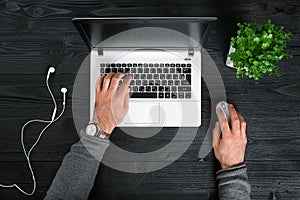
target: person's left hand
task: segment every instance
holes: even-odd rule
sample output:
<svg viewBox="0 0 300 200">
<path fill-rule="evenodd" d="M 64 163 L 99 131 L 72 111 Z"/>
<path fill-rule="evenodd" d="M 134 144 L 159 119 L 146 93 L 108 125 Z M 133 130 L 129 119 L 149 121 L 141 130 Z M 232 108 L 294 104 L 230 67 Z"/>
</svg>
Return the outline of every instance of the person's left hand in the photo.
<svg viewBox="0 0 300 200">
<path fill-rule="evenodd" d="M 125 74 L 121 73 L 108 73 L 110 74 L 100 76 L 97 81 L 96 88 L 96 94 L 94 114 L 93 121 L 99 124 L 100 128 L 106 133 L 110 134 L 117 125 L 123 120 L 127 113 L 129 108 L 129 93 L 128 88 L 132 78 L 130 75 L 126 78 L 118 89 L 118 85 L 120 80 Z"/>
</svg>

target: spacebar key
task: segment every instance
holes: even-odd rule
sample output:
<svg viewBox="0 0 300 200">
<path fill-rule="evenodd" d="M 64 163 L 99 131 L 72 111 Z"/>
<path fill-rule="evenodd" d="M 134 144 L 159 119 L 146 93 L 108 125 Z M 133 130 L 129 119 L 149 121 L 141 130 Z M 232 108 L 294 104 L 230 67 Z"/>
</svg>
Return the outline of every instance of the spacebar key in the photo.
<svg viewBox="0 0 300 200">
<path fill-rule="evenodd" d="M 157 93 L 131 93 L 130 96 L 130 98 L 157 98 Z"/>
</svg>

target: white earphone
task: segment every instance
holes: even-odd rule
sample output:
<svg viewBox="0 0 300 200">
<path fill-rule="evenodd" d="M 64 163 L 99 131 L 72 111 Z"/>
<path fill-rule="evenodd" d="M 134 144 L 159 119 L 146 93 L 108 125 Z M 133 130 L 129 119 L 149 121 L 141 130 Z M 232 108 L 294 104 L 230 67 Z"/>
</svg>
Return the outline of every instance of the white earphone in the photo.
<svg viewBox="0 0 300 200">
<path fill-rule="evenodd" d="M 54 106 L 53 112 L 51 118 L 51 120 L 46 121 L 48 120 L 34 119 L 29 121 L 24 124 L 21 130 L 21 143 L 25 157 L 27 161 L 29 169 L 31 173 L 33 181 L 33 187 L 32 192 L 28 193 L 23 190 L 16 184 L 6 185 L 0 184 L 0 187 L 7 188 L 11 188 L 15 187 L 24 194 L 29 196 L 33 195 L 36 189 L 36 181 L 34 173 L 31 164 L 30 159 L 30 155 L 35 146 L 37 145 L 41 137 L 47 128 L 53 123 L 59 119 L 63 114 L 65 110 L 66 104 L 66 98 L 67 88 L 64 87 L 60 89 L 63 94 L 63 104 L 62 102 L 63 107 L 61 113 L 57 116 L 59 117 L 55 118 L 57 110 L 57 105 L 55 99 L 49 86 L 49 80 L 51 73 L 55 73 L 55 68 L 51 66 L 49 66 L 49 67 L 46 79 L 46 85 L 52 99 Z M 44 128 L 40 133 L 36 141 L 35 142 L 28 151 L 26 151 L 24 141 L 24 133 L 25 127 L 34 122 L 44 123 L 47 124 Z"/>
</svg>

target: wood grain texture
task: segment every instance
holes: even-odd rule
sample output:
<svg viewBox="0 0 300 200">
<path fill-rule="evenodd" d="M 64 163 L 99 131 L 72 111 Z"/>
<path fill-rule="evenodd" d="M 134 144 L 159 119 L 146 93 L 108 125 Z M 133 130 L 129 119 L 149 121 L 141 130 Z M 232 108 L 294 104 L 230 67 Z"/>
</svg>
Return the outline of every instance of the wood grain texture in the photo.
<svg viewBox="0 0 300 200">
<path fill-rule="evenodd" d="M 1 0 L 0 6 L 0 183 L 18 182 L 28 190 L 32 187 L 31 178 L 21 149 L 19 131 L 24 122 L 30 119 L 40 117 L 47 120 L 51 115 L 53 106 L 44 84 L 45 75 L 49 64 L 56 66 L 56 75 L 50 78 L 50 82 L 57 100 L 61 101 L 60 86 L 67 86 L 69 91 L 68 98 L 68 105 L 65 115 L 47 131 L 32 155 L 33 165 L 37 177 L 38 187 L 35 196 L 27 198 L 14 189 L 0 189 L 0 199 L 6 200 L 15 199 L 43 199 L 62 160 L 72 144 L 78 140 L 73 120 L 71 106 L 73 102 L 83 114 L 83 118 L 87 116 L 88 97 L 72 102 L 72 88 L 81 63 L 89 53 L 87 48 L 71 22 L 72 17 L 123 16 L 215 16 L 219 18 L 218 24 L 209 37 L 206 48 L 218 67 L 225 85 L 228 101 L 236 105 L 237 109 L 245 116 L 248 126 L 248 144 L 246 156 L 249 180 L 252 187 L 252 198 L 260 200 L 272 199 L 271 192 L 275 191 L 277 199 L 300 200 L 300 83 L 300 1 L 264 0 L 229 0 L 225 1 L 211 0 L 162 1 L 158 0 L 105 0 L 101 1 L 91 0 L 71 0 L 67 1 L 51 0 L 38 1 L 20 0 L 11 1 Z M 217 188 L 215 180 L 215 172 L 219 166 L 212 152 L 200 163 L 197 158 L 199 150 L 210 122 L 210 96 L 204 81 L 202 87 L 202 125 L 198 130 L 197 135 L 189 149 L 175 162 L 163 169 L 145 174 L 131 174 L 117 171 L 102 164 L 89 199 L 195 199 L 212 200 L 217 199 Z M 250 20 L 256 16 L 259 21 L 270 19 L 276 24 L 285 26 L 285 30 L 293 32 L 292 38 L 288 43 L 288 51 L 294 55 L 293 59 L 284 61 L 280 63 L 283 76 L 279 78 L 265 77 L 258 86 L 250 79 L 239 80 L 234 77 L 234 71 L 224 65 L 229 46 L 230 37 L 235 35 L 237 22 Z M 114 143 L 123 148 L 135 152 L 148 152 L 162 147 L 173 139 L 178 128 L 165 128 L 152 138 L 146 139 L 138 139 L 130 136 L 119 129 L 115 130 L 112 139 Z M 33 142 L 42 125 L 28 126 L 25 139 L 29 144 Z M 165 162 L 167 158 L 172 158 L 173 152 L 169 150 L 154 162 Z M 176 143 L 180 146 L 188 137 L 188 133 L 191 129 L 186 128 L 187 138 L 177 138 Z M 81 82 L 81 87 L 88 87 L 88 82 Z M 106 158 L 110 156 L 108 150 Z"/>
</svg>

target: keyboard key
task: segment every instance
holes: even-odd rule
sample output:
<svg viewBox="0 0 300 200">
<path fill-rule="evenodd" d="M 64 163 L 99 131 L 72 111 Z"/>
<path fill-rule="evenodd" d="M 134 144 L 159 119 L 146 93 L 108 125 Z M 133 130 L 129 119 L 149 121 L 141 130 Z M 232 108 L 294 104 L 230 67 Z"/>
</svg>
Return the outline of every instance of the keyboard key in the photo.
<svg viewBox="0 0 300 200">
<path fill-rule="evenodd" d="M 157 93 L 148 93 L 144 92 L 142 93 L 132 93 L 130 94 L 130 98 L 157 98 Z"/>
<path fill-rule="evenodd" d="M 167 74 L 166 78 L 168 79 L 172 79 L 172 74 Z"/>
<path fill-rule="evenodd" d="M 178 98 L 177 97 L 177 93 L 171 93 L 171 97 L 174 99 Z"/>
<path fill-rule="evenodd" d="M 138 74 L 134 74 L 133 78 L 136 79 L 140 79 L 140 75 Z"/>
<path fill-rule="evenodd" d="M 154 80 L 149 80 L 149 85 L 154 85 Z"/>
<path fill-rule="evenodd" d="M 165 98 L 170 98 L 170 93 L 165 93 Z"/>
<path fill-rule="evenodd" d="M 175 67 L 175 64 L 171 64 L 171 67 Z"/>
<path fill-rule="evenodd" d="M 141 67 L 137 68 L 137 73 L 143 73 L 143 68 L 139 68 Z"/>
<path fill-rule="evenodd" d="M 129 73 L 130 72 L 130 68 L 125 68 L 124 71 L 124 73 Z"/>
<path fill-rule="evenodd" d="M 109 63 L 108 64 L 107 62 L 106 67 L 111 67 Z"/>
<path fill-rule="evenodd" d="M 124 63 L 123 62 L 121 66 L 124 68 L 128 65 Z"/>
<path fill-rule="evenodd" d="M 178 93 L 178 97 L 181 99 L 185 98 L 184 97 L 184 93 Z"/>
<path fill-rule="evenodd" d="M 167 80 L 162 80 L 162 85 L 167 85 Z"/>
<path fill-rule="evenodd" d="M 154 67 L 159 67 L 159 65 L 160 64 L 156 63 L 155 62 Z"/>
<path fill-rule="evenodd" d="M 191 74 L 186 74 L 186 79 L 191 85 Z"/>
<path fill-rule="evenodd" d="M 164 91 L 164 87 L 163 86 L 159 86 L 158 90 L 160 91 Z"/>
<path fill-rule="evenodd" d="M 135 63 L 134 62 L 133 67 L 137 67 L 137 64 Z"/>
<path fill-rule="evenodd" d="M 155 80 L 155 85 L 161 85 L 161 80 Z"/>
<path fill-rule="evenodd" d="M 131 73 L 136 73 L 136 68 L 131 68 Z"/>
<path fill-rule="evenodd" d="M 110 66 L 112 67 L 116 67 L 116 64 L 115 63 L 111 63 Z"/>
<path fill-rule="evenodd" d="M 101 63 L 100 66 L 100 67 L 104 67 L 105 69 L 105 63 Z"/>
<path fill-rule="evenodd" d="M 154 73 L 152 74 L 156 73 L 156 68 L 150 68 L 150 73 Z"/>
<path fill-rule="evenodd" d="M 186 67 L 186 64 L 181 64 L 181 67 L 184 67 L 182 68 Z"/>
<path fill-rule="evenodd" d="M 183 86 L 179 86 L 178 89 L 178 91 L 191 91 L 191 87 Z"/>
<path fill-rule="evenodd" d="M 178 79 L 178 74 L 173 74 L 173 79 Z"/>
<path fill-rule="evenodd" d="M 155 79 L 159 79 L 159 74 L 154 74 L 153 78 Z"/>
<path fill-rule="evenodd" d="M 142 80 L 142 85 L 148 85 L 148 80 Z"/>
<path fill-rule="evenodd" d="M 141 80 L 136 80 L 136 85 L 141 85 Z"/>
<path fill-rule="evenodd" d="M 149 68 L 144 68 L 144 73 L 149 73 Z"/>
<path fill-rule="evenodd" d="M 148 64 L 146 63 L 144 63 L 144 67 L 147 68 L 148 68 Z"/>
<path fill-rule="evenodd" d="M 169 74 L 169 68 L 163 68 L 163 73 L 167 74 L 168 72 Z"/>
<path fill-rule="evenodd" d="M 118 68 L 122 66 L 120 65 L 122 64 L 118 63 L 116 65 Z"/>
<path fill-rule="evenodd" d="M 105 68 L 100 68 L 100 73 L 101 75 L 105 73 L 104 72 Z"/>
<path fill-rule="evenodd" d="M 191 67 L 191 64 L 187 64 L 187 67 Z"/>
<path fill-rule="evenodd" d="M 190 85 L 190 82 L 186 80 L 181 80 L 181 85 Z"/>
<path fill-rule="evenodd" d="M 127 64 L 128 67 L 132 67 L 132 64 L 130 63 Z"/>
<path fill-rule="evenodd" d="M 170 70 L 170 73 L 173 73 L 171 74 L 175 73 L 175 68 L 170 68 L 169 72 Z"/>
<path fill-rule="evenodd" d="M 160 67 L 164 67 L 164 64 L 162 63 L 160 63 Z"/>
<path fill-rule="evenodd" d="M 155 92 L 157 91 L 157 86 L 152 86 L 152 91 L 156 91 Z"/>
<path fill-rule="evenodd" d="M 149 67 L 153 67 L 153 64 L 151 63 L 150 62 Z"/>
<path fill-rule="evenodd" d="M 159 93 L 159 98 L 164 98 L 164 93 Z"/>
<path fill-rule="evenodd" d="M 105 68 L 105 73 L 110 73 L 111 72 L 111 68 Z"/>
<path fill-rule="evenodd" d="M 175 84 L 176 86 L 180 85 L 180 81 L 179 80 L 175 80 Z"/>
<path fill-rule="evenodd" d="M 111 68 L 111 71 L 115 73 L 119 72 L 118 71 L 118 69 L 116 68 Z"/>
<path fill-rule="evenodd" d="M 170 64 L 165 64 L 165 67 L 170 67 Z"/>
<path fill-rule="evenodd" d="M 133 91 L 136 92 L 138 91 L 138 86 L 133 86 Z"/>
<path fill-rule="evenodd" d="M 169 86 L 173 86 L 173 80 L 168 80 L 168 84 Z"/>
<path fill-rule="evenodd" d="M 140 92 L 145 90 L 145 87 L 144 86 L 140 86 L 139 89 Z"/>
<path fill-rule="evenodd" d="M 191 93 L 185 93 L 185 98 L 190 99 L 191 97 Z"/>
<path fill-rule="evenodd" d="M 162 68 L 157 68 L 157 73 L 162 73 Z"/>
<path fill-rule="evenodd" d="M 176 67 L 180 67 L 180 64 L 178 63 L 177 62 Z"/>
<path fill-rule="evenodd" d="M 191 68 L 183 68 L 183 73 L 191 73 Z"/>
<path fill-rule="evenodd" d="M 180 74 L 179 77 L 179 79 L 184 80 L 185 79 L 185 75 L 184 74 Z"/>
<path fill-rule="evenodd" d="M 170 87 L 166 86 L 165 87 L 165 91 L 168 92 L 170 91 Z"/>
<path fill-rule="evenodd" d="M 138 66 L 139 67 L 143 67 L 143 64 L 139 63 Z"/>
<path fill-rule="evenodd" d="M 161 80 L 165 79 L 165 74 L 160 74 L 160 78 Z"/>
<path fill-rule="evenodd" d="M 152 79 L 153 77 L 153 75 L 151 74 L 147 74 L 147 79 Z"/>
<path fill-rule="evenodd" d="M 124 69 L 120 67 L 119 69 L 118 67 L 118 72 L 124 73 L 122 72 L 124 72 Z"/>
<path fill-rule="evenodd" d="M 176 72 L 179 73 L 181 73 L 181 68 L 176 68 Z"/>
<path fill-rule="evenodd" d="M 151 86 L 146 86 L 146 91 L 151 91 L 152 87 L 151 89 Z"/>
<path fill-rule="evenodd" d="M 146 74 L 140 74 L 140 79 L 146 79 Z"/>
<path fill-rule="evenodd" d="M 131 80 L 130 85 L 135 85 L 135 80 Z"/>
<path fill-rule="evenodd" d="M 176 86 L 172 86 L 171 89 L 171 91 L 177 91 L 177 87 Z"/>
</svg>

